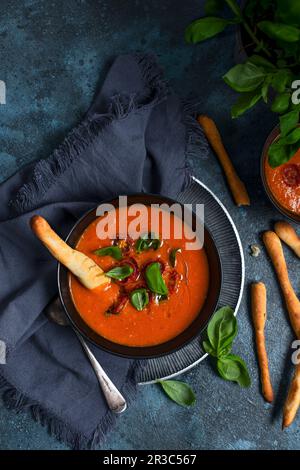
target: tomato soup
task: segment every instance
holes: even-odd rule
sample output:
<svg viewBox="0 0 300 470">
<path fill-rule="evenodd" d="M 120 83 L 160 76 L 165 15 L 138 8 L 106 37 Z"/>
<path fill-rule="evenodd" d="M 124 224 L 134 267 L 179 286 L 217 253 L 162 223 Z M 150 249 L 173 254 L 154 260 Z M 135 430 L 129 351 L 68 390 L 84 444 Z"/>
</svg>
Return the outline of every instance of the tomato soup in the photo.
<svg viewBox="0 0 300 470">
<path fill-rule="evenodd" d="M 170 216 L 171 226 L 170 235 L 167 239 L 163 239 L 161 228 L 155 235 L 143 235 L 136 240 L 120 235 L 113 240 L 109 238 L 103 240 L 97 237 L 97 225 L 100 218 L 92 222 L 86 229 L 77 243 L 77 249 L 93 259 L 108 275 L 113 273 L 127 277 L 122 279 L 112 278 L 110 284 L 91 290 L 87 289 L 70 273 L 70 287 L 73 301 L 78 312 L 89 327 L 108 340 L 122 345 L 144 347 L 163 343 L 175 337 L 188 327 L 198 315 L 205 301 L 209 285 L 209 267 L 205 249 L 187 250 L 186 240 L 191 237 L 191 230 L 185 225 L 186 230 L 181 239 L 176 239 L 174 235 L 177 224 L 183 224 L 172 212 Z M 128 211 L 127 208 L 116 209 L 116 220 L 120 211 Z M 148 207 L 147 224 L 150 219 L 150 211 Z"/>
<path fill-rule="evenodd" d="M 267 157 L 265 163 L 265 175 L 267 184 L 273 196 L 280 205 L 286 209 L 296 214 L 300 215 L 300 149 L 288 162 L 275 168 L 273 168 L 269 165 Z"/>
</svg>

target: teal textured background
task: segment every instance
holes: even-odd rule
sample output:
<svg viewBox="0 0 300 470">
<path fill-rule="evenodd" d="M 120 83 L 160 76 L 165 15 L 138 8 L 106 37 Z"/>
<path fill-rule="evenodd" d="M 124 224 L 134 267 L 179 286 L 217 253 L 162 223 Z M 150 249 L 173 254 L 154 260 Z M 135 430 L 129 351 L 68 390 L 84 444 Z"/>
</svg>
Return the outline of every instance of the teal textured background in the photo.
<svg viewBox="0 0 300 470">
<path fill-rule="evenodd" d="M 207 159 L 194 158 L 191 162 L 194 174 L 212 189 L 230 211 L 240 233 L 245 254 L 247 275 L 243 299 L 239 314 L 239 334 L 233 350 L 246 360 L 252 376 L 252 387 L 245 390 L 222 380 L 216 375 L 208 359 L 182 378 L 192 385 L 197 394 L 197 405 L 191 409 L 184 409 L 170 402 L 157 385 L 141 387 L 137 399 L 108 436 L 104 449 L 300 449 L 300 415 L 288 431 L 281 432 L 281 412 L 291 373 L 290 344 L 293 337 L 273 272 L 264 252 L 256 259 L 249 255 L 249 245 L 253 243 L 261 244 L 260 234 L 280 217 L 265 197 L 259 175 L 259 159 L 264 140 L 275 124 L 274 116 L 262 105 L 238 120 L 231 121 L 229 109 L 236 96 L 223 82 L 221 77 L 233 63 L 237 50 L 234 28 L 211 41 L 193 47 L 184 44 L 183 36 L 185 25 L 202 14 L 204 1 L 154 0 L 38 0 L 2 0 L 0 23 L 0 79 L 7 83 L 7 104 L 0 107 L 0 177 L 2 182 L 26 163 L 46 156 L 60 143 L 64 136 L 80 119 L 88 107 L 112 60 L 118 54 L 133 51 L 152 51 L 156 53 L 174 89 L 183 96 L 197 94 L 202 104 L 202 110 L 216 120 L 239 174 L 248 187 L 252 203 L 250 208 L 237 208 L 233 203 L 215 156 L 211 153 Z M 266 404 L 261 397 L 259 380 L 249 312 L 249 282 L 261 279 L 267 283 L 268 293 L 267 345 L 270 357 L 270 368 L 277 399 L 273 405 Z M 31 416 L 5 409 L 0 401 L 0 449 L 62 449 L 67 448 L 48 435 L 46 430 L 32 420 Z M 299 294 L 298 259 L 285 249 L 294 286 Z"/>
</svg>

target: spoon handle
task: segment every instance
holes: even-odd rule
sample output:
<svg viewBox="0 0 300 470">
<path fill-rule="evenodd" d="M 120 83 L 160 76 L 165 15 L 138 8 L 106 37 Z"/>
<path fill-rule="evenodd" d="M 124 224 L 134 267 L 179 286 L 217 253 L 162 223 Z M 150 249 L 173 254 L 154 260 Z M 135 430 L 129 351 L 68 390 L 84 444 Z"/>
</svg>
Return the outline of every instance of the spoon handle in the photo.
<svg viewBox="0 0 300 470">
<path fill-rule="evenodd" d="M 127 407 L 127 404 L 125 399 L 119 391 L 105 372 L 97 360 L 84 340 L 80 334 L 75 330 L 74 330 L 87 356 L 88 357 L 96 375 L 99 383 L 108 405 L 111 411 L 115 413 L 119 414 L 125 411 Z"/>
</svg>

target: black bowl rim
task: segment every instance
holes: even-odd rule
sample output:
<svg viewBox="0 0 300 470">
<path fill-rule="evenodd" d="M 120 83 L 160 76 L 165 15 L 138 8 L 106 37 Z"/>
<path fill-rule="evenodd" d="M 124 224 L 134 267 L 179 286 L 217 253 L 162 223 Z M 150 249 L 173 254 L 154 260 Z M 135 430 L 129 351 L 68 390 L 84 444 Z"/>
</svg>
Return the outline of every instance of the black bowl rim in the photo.
<svg viewBox="0 0 300 470">
<path fill-rule="evenodd" d="M 293 217 L 293 212 L 289 211 L 279 204 L 273 195 L 269 188 L 268 184 L 266 180 L 265 171 L 265 161 L 268 156 L 268 149 L 272 143 L 279 137 L 280 133 L 280 129 L 279 125 L 276 125 L 269 134 L 264 144 L 263 149 L 261 154 L 260 165 L 260 172 L 261 178 L 265 192 L 268 198 L 272 204 L 279 212 L 290 220 L 296 223 L 300 224 L 300 216 L 296 214 Z"/>
<path fill-rule="evenodd" d="M 130 354 L 114 351 L 102 345 L 98 344 L 84 332 L 80 328 L 76 323 L 65 304 L 63 297 L 61 285 L 61 279 L 60 275 L 62 269 L 67 270 L 61 263 L 57 263 L 57 280 L 59 297 L 65 313 L 73 328 L 89 342 L 98 348 L 112 355 L 124 358 L 139 360 L 147 360 L 162 357 L 174 353 L 193 341 L 203 333 L 216 310 L 219 300 L 222 287 L 223 274 L 222 261 L 219 249 L 210 231 L 204 223 L 204 228 L 208 233 L 213 244 L 217 256 L 220 278 L 220 283 L 213 310 L 199 330 L 177 346 L 167 351 L 158 353 L 154 353 L 150 355 L 143 354 L 143 350 L 151 347 L 132 347 L 119 344 L 106 339 L 98 333 L 96 333 L 99 337 L 105 339 L 108 343 L 140 352 L 139 354 Z M 131 198 L 132 197 L 151 197 L 160 198 L 167 202 L 183 204 L 172 198 L 152 193 L 136 193 L 125 195 Z M 85 212 L 76 222 L 72 227 L 65 239 L 66 244 L 79 223 L 83 220 L 92 212 L 97 208 L 99 204 Z M 101 204 L 111 202 L 118 199 L 119 195 L 115 197 L 103 200 Z M 170 340 L 169 340 L 156 346 L 167 344 L 171 341 L 176 339 L 181 333 Z M 190 325 L 184 331 L 191 327 L 193 323 L 201 312 L 201 309 L 200 312 Z"/>
</svg>

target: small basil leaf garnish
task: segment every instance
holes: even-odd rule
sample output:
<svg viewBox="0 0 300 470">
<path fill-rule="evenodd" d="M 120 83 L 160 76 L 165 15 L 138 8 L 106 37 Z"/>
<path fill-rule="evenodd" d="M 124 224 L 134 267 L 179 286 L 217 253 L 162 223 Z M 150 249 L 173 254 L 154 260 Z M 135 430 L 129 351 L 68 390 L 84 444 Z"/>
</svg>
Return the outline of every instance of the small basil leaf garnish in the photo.
<svg viewBox="0 0 300 470">
<path fill-rule="evenodd" d="M 217 368 L 222 378 L 229 381 L 233 381 L 238 383 L 242 387 L 250 387 L 251 381 L 245 362 L 239 357 L 235 355 L 229 354 L 230 355 L 220 357 L 217 361 Z"/>
<path fill-rule="evenodd" d="M 160 247 L 161 243 L 161 242 L 158 237 L 151 233 L 147 234 L 145 234 L 140 237 L 136 242 L 135 247 L 137 253 L 140 253 L 147 250 L 151 249 L 156 250 Z"/>
<path fill-rule="evenodd" d="M 130 276 L 133 272 L 133 268 L 132 267 L 128 265 L 123 265 L 125 266 L 118 266 L 113 268 L 107 272 L 106 271 L 105 275 L 114 279 L 120 280 L 120 281 L 125 279 Z"/>
<path fill-rule="evenodd" d="M 194 405 L 196 401 L 196 397 L 193 391 L 190 386 L 183 382 L 174 380 L 167 380 L 163 381 L 159 381 L 162 388 L 168 397 L 178 404 L 182 406 L 190 406 Z"/>
<path fill-rule="evenodd" d="M 171 250 L 169 256 L 169 261 L 172 267 L 175 267 L 176 263 L 176 258 L 177 252 L 179 252 L 182 250 L 179 248 L 175 248 Z"/>
<path fill-rule="evenodd" d="M 237 333 L 237 321 L 234 315 L 233 308 L 226 306 L 221 308 L 215 313 L 208 326 L 207 331 L 208 338 L 211 345 L 215 350 L 217 356 L 218 356 L 231 345 Z"/>
<path fill-rule="evenodd" d="M 95 250 L 94 253 L 95 254 L 99 256 L 110 256 L 117 260 L 121 260 L 122 258 L 122 252 L 119 246 L 108 246 L 106 247 L 105 247 Z"/>
<path fill-rule="evenodd" d="M 149 295 L 146 289 L 145 288 L 141 288 L 135 290 L 131 292 L 130 297 L 131 304 L 139 311 L 142 311 L 149 303 Z"/>
<path fill-rule="evenodd" d="M 148 286 L 151 291 L 157 294 L 163 295 L 167 295 L 168 293 L 168 289 L 162 276 L 161 271 L 161 267 L 160 263 L 156 262 L 154 262 L 149 265 L 148 265 L 146 269 L 145 274 L 146 281 Z"/>
</svg>

